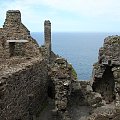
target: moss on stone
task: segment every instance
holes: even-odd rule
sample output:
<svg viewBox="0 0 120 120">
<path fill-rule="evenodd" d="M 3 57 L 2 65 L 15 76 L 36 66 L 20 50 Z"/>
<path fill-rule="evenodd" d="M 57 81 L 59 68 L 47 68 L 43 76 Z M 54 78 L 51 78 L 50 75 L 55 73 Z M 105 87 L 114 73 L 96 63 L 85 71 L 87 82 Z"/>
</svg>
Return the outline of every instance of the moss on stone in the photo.
<svg viewBox="0 0 120 120">
<path fill-rule="evenodd" d="M 97 61 L 96 63 L 93 64 L 95 65 L 93 65 L 95 69 L 99 69 L 100 66 Z"/>
<path fill-rule="evenodd" d="M 77 78 L 77 74 L 75 70 L 71 64 L 69 64 L 71 68 L 72 74 L 72 75 L 76 80 Z"/>
</svg>

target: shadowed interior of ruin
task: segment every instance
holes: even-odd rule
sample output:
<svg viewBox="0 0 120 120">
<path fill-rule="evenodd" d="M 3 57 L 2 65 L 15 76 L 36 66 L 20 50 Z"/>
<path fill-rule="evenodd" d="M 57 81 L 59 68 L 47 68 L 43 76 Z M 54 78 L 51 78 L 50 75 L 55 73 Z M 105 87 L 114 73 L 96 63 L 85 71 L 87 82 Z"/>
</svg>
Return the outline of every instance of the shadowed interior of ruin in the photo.
<svg viewBox="0 0 120 120">
<path fill-rule="evenodd" d="M 80 90 L 82 89 L 77 89 L 79 90 L 74 90 L 71 94 L 69 98 L 68 105 L 68 110 L 72 119 L 73 120 L 78 120 L 78 119 L 82 120 L 86 120 L 87 116 L 89 116 L 90 110 L 89 104 L 87 100 L 86 99 L 85 95 L 86 93 L 84 89 Z"/>
<path fill-rule="evenodd" d="M 115 83 L 113 74 L 112 70 L 112 66 L 106 66 L 105 72 L 104 73 L 102 77 L 103 78 L 96 78 L 95 81 L 97 82 L 94 82 L 92 88 L 93 86 L 93 91 L 95 92 L 99 92 L 101 94 L 105 101 L 109 102 L 108 103 L 112 102 L 115 98 L 114 91 Z"/>
<path fill-rule="evenodd" d="M 54 99 L 55 97 L 55 86 L 52 80 L 49 78 L 49 81 L 47 93 L 49 98 Z"/>
<path fill-rule="evenodd" d="M 15 42 L 11 42 L 9 43 L 9 47 L 10 57 L 11 57 L 15 55 Z"/>
</svg>

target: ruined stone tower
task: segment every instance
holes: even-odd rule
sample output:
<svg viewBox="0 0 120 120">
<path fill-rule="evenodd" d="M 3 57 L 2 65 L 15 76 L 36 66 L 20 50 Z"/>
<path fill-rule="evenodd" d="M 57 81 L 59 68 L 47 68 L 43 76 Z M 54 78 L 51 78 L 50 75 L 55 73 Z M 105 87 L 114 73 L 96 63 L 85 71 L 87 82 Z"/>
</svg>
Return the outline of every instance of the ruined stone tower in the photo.
<svg viewBox="0 0 120 120">
<path fill-rule="evenodd" d="M 0 58 L 4 59 L 12 57 L 20 56 L 21 57 L 30 57 L 39 56 L 40 54 L 39 50 L 39 46 L 35 39 L 34 40 L 30 34 L 30 32 L 25 26 L 22 22 L 21 19 L 21 14 L 19 10 L 8 10 L 6 14 L 6 18 L 4 23 L 3 28 L 0 28 Z"/>
<path fill-rule="evenodd" d="M 49 20 L 45 20 L 44 25 L 44 34 L 45 44 L 44 42 L 46 49 L 47 47 L 49 57 L 51 53 L 51 24 Z"/>
</svg>

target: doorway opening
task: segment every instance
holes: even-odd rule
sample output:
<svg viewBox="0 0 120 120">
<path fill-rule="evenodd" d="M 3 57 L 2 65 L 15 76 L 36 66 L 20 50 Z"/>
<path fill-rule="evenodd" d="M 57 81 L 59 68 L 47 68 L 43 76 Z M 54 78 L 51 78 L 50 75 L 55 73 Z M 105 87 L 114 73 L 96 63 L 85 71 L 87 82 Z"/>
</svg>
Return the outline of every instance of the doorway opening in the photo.
<svg viewBox="0 0 120 120">
<path fill-rule="evenodd" d="M 15 54 L 15 42 L 9 42 L 9 49 L 10 57 L 14 56 Z"/>
<path fill-rule="evenodd" d="M 102 78 L 96 78 L 95 82 L 96 81 L 95 83 L 94 81 L 92 88 L 93 86 L 93 91 L 100 93 L 105 101 L 108 103 L 112 102 L 115 98 L 115 94 L 114 91 L 115 85 L 114 76 L 112 70 L 112 66 L 106 66 L 105 72 L 103 74 Z"/>
</svg>

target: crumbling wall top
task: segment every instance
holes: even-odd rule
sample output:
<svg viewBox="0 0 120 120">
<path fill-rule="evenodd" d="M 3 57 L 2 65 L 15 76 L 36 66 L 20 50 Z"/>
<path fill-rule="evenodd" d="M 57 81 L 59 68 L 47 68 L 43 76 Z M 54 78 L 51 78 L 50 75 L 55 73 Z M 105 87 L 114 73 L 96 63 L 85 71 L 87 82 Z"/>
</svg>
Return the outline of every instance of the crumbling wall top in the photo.
<svg viewBox="0 0 120 120">
<path fill-rule="evenodd" d="M 20 13 L 20 11 L 18 10 L 8 10 L 7 13 Z"/>
<path fill-rule="evenodd" d="M 8 10 L 6 14 L 6 19 L 4 23 L 4 26 L 2 27 L 10 27 L 14 24 L 18 24 L 17 25 L 21 23 L 21 14 L 19 10 Z"/>
<path fill-rule="evenodd" d="M 50 25 L 48 24 L 52 25 L 51 24 L 50 20 L 45 20 L 44 24 L 47 25 L 47 24 Z"/>
</svg>

